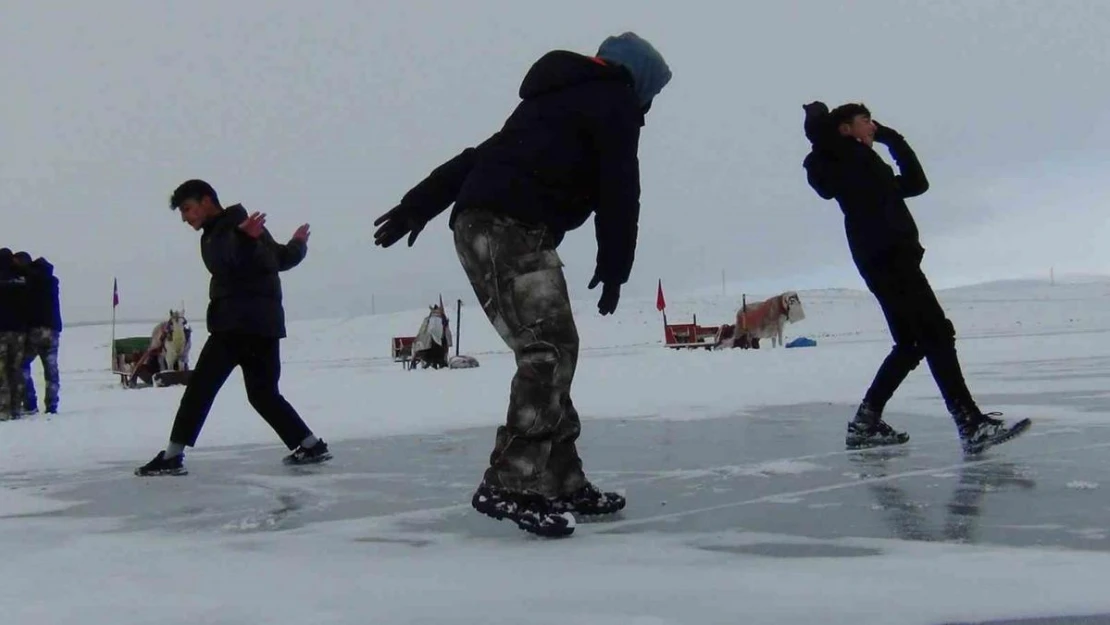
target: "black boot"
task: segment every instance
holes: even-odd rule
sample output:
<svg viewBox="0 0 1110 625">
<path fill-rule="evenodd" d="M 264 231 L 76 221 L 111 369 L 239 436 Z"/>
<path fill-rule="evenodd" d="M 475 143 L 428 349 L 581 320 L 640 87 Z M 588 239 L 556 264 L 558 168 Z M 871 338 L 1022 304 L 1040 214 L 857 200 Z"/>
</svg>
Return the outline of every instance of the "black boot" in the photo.
<svg viewBox="0 0 1110 625">
<path fill-rule="evenodd" d="M 626 498 L 617 493 L 601 491 L 592 484 L 588 483 L 574 493 L 551 500 L 550 505 L 554 512 L 569 512 L 575 515 L 590 516 L 616 513 L 624 508 L 626 504 Z"/>
<path fill-rule="evenodd" d="M 536 494 L 511 491 L 490 485 L 483 480 L 472 497 L 472 507 L 479 512 L 498 520 L 507 518 L 515 522 L 520 529 L 544 537 L 563 537 L 571 535 L 575 528 L 574 517 L 568 513 L 561 513 L 554 510 L 547 499 L 540 495 Z"/>
<path fill-rule="evenodd" d="M 179 454 L 170 458 L 165 458 L 165 451 L 160 451 L 155 458 L 145 465 L 134 470 L 134 474 L 138 476 L 156 476 L 165 475 L 180 476 L 187 475 L 188 472 L 183 463 L 183 454 Z"/>
<path fill-rule="evenodd" d="M 283 463 L 289 465 L 300 465 L 320 463 L 331 459 L 332 455 L 330 454 L 328 446 L 322 439 L 318 439 L 317 443 L 308 449 L 300 446 L 289 455 L 283 459 Z"/>
<path fill-rule="evenodd" d="M 898 445 L 908 442 L 909 434 L 895 430 L 881 418 L 881 413 L 871 408 L 867 403 L 861 403 L 853 420 L 848 424 L 845 442 L 848 449 L 857 449 L 875 447 Z"/>
<path fill-rule="evenodd" d="M 976 406 L 955 408 L 950 411 L 957 426 L 962 447 L 965 454 L 970 455 L 978 454 L 993 446 L 1009 441 L 1028 430 L 1031 425 L 1030 418 L 1022 419 L 1012 424 L 1008 424 L 1004 421 L 995 417 L 1001 416 L 1001 412 L 982 413 Z"/>
</svg>

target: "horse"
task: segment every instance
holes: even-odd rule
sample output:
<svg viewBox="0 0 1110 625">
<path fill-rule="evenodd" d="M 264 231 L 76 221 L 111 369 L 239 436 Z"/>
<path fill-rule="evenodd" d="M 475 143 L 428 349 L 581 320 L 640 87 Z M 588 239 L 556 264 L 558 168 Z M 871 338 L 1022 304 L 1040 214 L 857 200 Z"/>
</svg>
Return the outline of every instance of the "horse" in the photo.
<svg viewBox="0 0 1110 625">
<path fill-rule="evenodd" d="M 159 323 L 155 328 L 152 337 L 152 349 L 156 349 L 159 355 L 159 364 L 162 371 L 173 370 L 188 371 L 188 356 L 191 345 L 191 330 L 182 311 L 170 310 L 169 320 Z"/>
</svg>

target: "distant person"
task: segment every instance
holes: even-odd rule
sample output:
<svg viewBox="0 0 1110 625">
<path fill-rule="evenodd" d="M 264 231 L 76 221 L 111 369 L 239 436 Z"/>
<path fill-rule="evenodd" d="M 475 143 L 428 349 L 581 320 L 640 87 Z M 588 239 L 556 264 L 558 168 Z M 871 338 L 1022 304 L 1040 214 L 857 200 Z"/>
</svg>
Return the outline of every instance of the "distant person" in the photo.
<svg viewBox="0 0 1110 625">
<path fill-rule="evenodd" d="M 599 490 L 586 479 L 575 444 L 582 426 L 570 396 L 580 343 L 557 248 L 566 233 L 581 226 L 593 212 L 598 247 L 595 272 L 587 288 L 603 285 L 597 311 L 604 316 L 613 313 L 633 265 L 640 205 L 638 146 L 645 113 L 672 76 L 667 64 L 652 45 L 631 32 L 605 39 L 595 57 L 562 50 L 545 53 L 528 71 L 518 91 L 522 100 L 500 130 L 476 148 L 468 148 L 436 169 L 376 222 L 375 244 L 388 248 L 407 234 L 410 247 L 426 224 L 455 203 L 449 222 L 461 264 L 491 323 L 516 356 L 517 370 L 512 382 L 506 424 L 498 428 L 489 466 L 471 501 L 474 509 L 495 519 L 510 518 L 523 530 L 546 536 L 569 535 L 575 527 L 571 513 L 589 515 L 613 513 L 625 507 L 624 496 Z"/>
<path fill-rule="evenodd" d="M 28 289 L 27 280 L 27 268 L 18 262 L 9 248 L 1 248 L 0 253 L 0 422 L 20 418 L 23 412 L 24 390 L 22 368 L 27 340 Z"/>
<path fill-rule="evenodd" d="M 1018 436 L 1031 426 L 1027 418 L 1010 425 L 996 418 L 1000 413 L 982 413 L 964 381 L 955 346 L 955 329 L 942 308 L 920 266 L 924 253 L 915 222 L 904 200 L 924 194 L 930 186 L 916 154 L 901 134 L 873 120 L 870 112 L 863 104 L 849 103 L 830 111 L 824 103 L 816 102 L 805 105 L 805 133 L 813 148 L 804 160 L 808 183 L 824 199 L 836 199 L 843 213 L 850 252 L 863 280 L 877 299 L 886 318 L 894 344 L 847 428 L 846 445 L 850 448 L 896 445 L 908 442 L 908 434 L 896 431 L 881 418 L 884 407 L 904 380 L 925 358 L 954 421 L 965 453 L 974 454 Z M 898 175 L 873 148 L 874 141 L 886 145 L 899 168 Z"/>
<path fill-rule="evenodd" d="M 57 358 L 62 327 L 58 279 L 54 274 L 54 266 L 42 257 L 30 262 L 28 254 L 21 262 L 26 262 L 30 268 L 28 279 L 28 320 L 29 326 L 22 373 L 25 386 L 24 409 L 27 414 L 38 413 L 38 402 L 32 374 L 32 366 L 36 358 L 41 360 L 45 385 L 44 409 L 47 414 L 57 414 L 59 401 L 60 378 Z"/>
<path fill-rule="evenodd" d="M 136 475 L 186 475 L 183 459 L 185 446 L 194 446 L 217 393 L 235 367 L 241 366 L 248 400 L 293 453 L 284 458 L 286 464 L 318 463 L 332 458 L 326 443 L 315 436 L 292 406 L 279 392 L 280 363 L 279 342 L 287 336 L 279 273 L 296 267 L 307 254 L 308 224 L 301 225 L 287 244 L 277 244 L 264 226 L 266 214 L 254 213 L 250 217 L 240 204 L 222 208 L 215 190 L 203 180 L 188 180 L 172 193 L 170 210 L 180 210 L 182 220 L 195 230 L 204 230 L 200 240 L 202 259 L 211 276 L 207 323 L 209 335 L 199 355 L 175 417 L 168 445 L 149 463 L 135 470 Z"/>
</svg>

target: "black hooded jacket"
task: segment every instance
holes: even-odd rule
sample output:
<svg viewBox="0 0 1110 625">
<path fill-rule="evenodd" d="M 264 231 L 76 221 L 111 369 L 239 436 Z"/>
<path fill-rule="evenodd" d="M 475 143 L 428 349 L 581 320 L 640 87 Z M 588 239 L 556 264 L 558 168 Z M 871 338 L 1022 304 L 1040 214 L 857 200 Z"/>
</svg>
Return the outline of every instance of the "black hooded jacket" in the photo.
<svg viewBox="0 0 1110 625">
<path fill-rule="evenodd" d="M 200 243 L 203 261 L 210 274 L 210 301 L 207 311 L 207 327 L 210 334 L 223 333 L 249 334 L 273 338 L 285 338 L 286 330 L 279 272 L 288 270 L 298 265 L 307 254 L 307 245 L 294 239 L 285 244 L 277 244 L 266 229 L 257 239 L 252 239 L 237 227 L 248 218 L 247 211 L 238 203 L 227 208 L 204 224 Z"/>
<path fill-rule="evenodd" d="M 806 134 L 815 141 L 813 149 L 804 160 L 809 185 L 824 199 L 835 199 L 842 210 L 848 242 L 854 261 L 861 272 L 868 273 L 893 256 L 921 258 L 923 253 L 916 224 L 904 200 L 928 191 L 929 184 L 918 158 L 904 138 L 893 130 L 883 127 L 876 134 L 876 141 L 886 144 L 899 169 L 898 175 L 875 150 L 849 137 L 845 137 L 807 123 Z"/>
<path fill-rule="evenodd" d="M 566 232 L 580 227 L 594 213 L 598 248 L 596 268 L 603 283 L 624 284 L 633 265 L 638 229 L 640 187 L 638 145 L 645 114 L 638 101 L 631 73 L 625 67 L 567 51 L 552 51 L 540 58 L 525 76 L 519 90 L 521 101 L 500 131 L 475 148 L 469 148 L 439 167 L 403 197 L 402 205 L 411 206 L 419 221 L 428 222 L 455 202 L 449 223 L 452 228 L 459 211 L 480 208 L 509 215 L 525 223 L 548 226 L 560 241 Z"/>
<path fill-rule="evenodd" d="M 26 272 L 19 269 L 10 254 L 0 255 L 0 332 L 26 332 L 29 326 L 28 321 L 29 308 L 28 303 L 29 292 Z"/>
<path fill-rule="evenodd" d="M 54 266 L 44 258 L 38 258 L 32 263 L 28 286 L 28 318 L 30 327 L 48 327 L 55 332 L 61 332 L 63 328 L 60 309 L 59 279 L 54 275 Z"/>
</svg>

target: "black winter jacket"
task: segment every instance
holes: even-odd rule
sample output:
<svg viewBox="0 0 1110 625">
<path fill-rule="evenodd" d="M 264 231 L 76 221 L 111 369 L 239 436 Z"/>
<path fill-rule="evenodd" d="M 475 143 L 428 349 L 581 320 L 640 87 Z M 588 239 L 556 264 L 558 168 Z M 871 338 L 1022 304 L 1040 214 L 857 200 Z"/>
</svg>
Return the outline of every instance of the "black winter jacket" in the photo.
<svg viewBox="0 0 1110 625">
<path fill-rule="evenodd" d="M 59 279 L 54 275 L 54 266 L 42 257 L 34 261 L 29 277 L 29 323 L 31 327 L 47 327 L 56 332 L 61 332 L 63 328 L 60 309 Z"/>
<path fill-rule="evenodd" d="M 638 103 L 631 73 L 626 68 L 568 51 L 552 51 L 540 58 L 525 76 L 519 90 L 521 101 L 500 131 L 475 148 L 469 148 L 439 167 L 403 197 L 401 204 L 411 206 L 420 222 L 428 222 L 455 202 L 449 223 L 452 229 L 457 213 L 474 207 L 502 213 L 526 223 L 548 226 L 560 242 L 567 231 L 579 228 L 593 212 L 598 246 L 596 268 L 603 283 L 624 284 L 628 279 L 633 264 L 638 232 L 640 186 L 638 145 L 645 114 Z"/>
<path fill-rule="evenodd" d="M 26 272 L 17 268 L 11 257 L 0 258 L 0 332 L 27 332 L 29 325 L 29 292 Z"/>
<path fill-rule="evenodd" d="M 209 292 L 210 298 L 206 318 L 209 334 L 228 333 L 256 335 L 272 338 L 284 338 L 286 334 L 285 318 L 279 273 L 297 266 L 307 254 L 307 245 L 292 239 L 286 244 L 277 244 L 266 229 L 258 239 L 252 239 L 237 228 L 247 217 L 247 212 L 241 205 L 237 204 L 227 208 L 204 224 L 201 239 L 201 250 L 203 261 L 211 276 Z"/>
<path fill-rule="evenodd" d="M 919 260 L 923 253 L 916 224 L 904 200 L 928 191 L 929 183 L 914 151 L 900 134 L 888 128 L 883 128 L 881 135 L 899 169 L 898 175 L 875 150 L 851 138 L 837 135 L 818 142 L 804 160 L 809 185 L 824 199 L 835 199 L 843 212 L 846 234 L 853 259 L 861 272 L 868 273 L 892 256 L 916 256 Z"/>
</svg>

